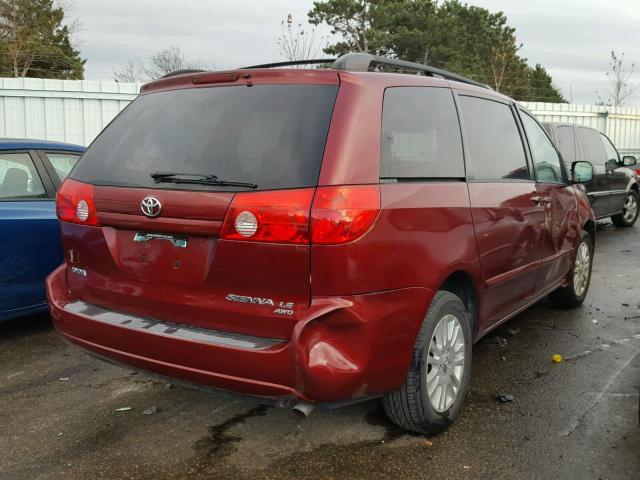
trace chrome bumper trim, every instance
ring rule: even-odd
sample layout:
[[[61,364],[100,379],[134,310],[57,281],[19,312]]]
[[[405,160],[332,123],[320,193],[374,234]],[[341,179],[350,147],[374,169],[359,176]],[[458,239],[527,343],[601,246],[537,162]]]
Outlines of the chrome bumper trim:
[[[205,343],[255,350],[265,350],[287,340],[251,336],[235,333],[209,329],[136,316],[129,314],[113,311],[78,300],[68,304],[63,309],[68,312],[85,316],[91,319],[139,331],[145,331],[157,334]]]

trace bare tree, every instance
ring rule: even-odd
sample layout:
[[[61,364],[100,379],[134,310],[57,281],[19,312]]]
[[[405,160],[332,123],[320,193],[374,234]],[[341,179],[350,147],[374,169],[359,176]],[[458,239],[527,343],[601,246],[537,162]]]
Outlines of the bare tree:
[[[114,77],[117,81],[124,82],[143,82],[153,80],[161,77],[176,70],[193,69],[202,69],[206,67],[200,62],[188,61],[185,54],[178,46],[173,46],[163,49],[144,59],[138,58],[130,59],[125,67],[121,70],[114,71]]]
[[[119,82],[132,83],[140,83],[144,82],[148,80],[143,73],[143,66],[141,60],[136,58],[137,59],[130,59],[126,65],[123,69],[114,71],[114,77],[115,81]]]
[[[608,105],[616,107],[623,106],[631,99],[638,89],[638,85],[631,83],[631,78],[635,70],[636,64],[632,62],[628,67],[624,61],[624,51],[620,56],[616,55],[615,51],[611,51],[610,69],[606,74],[610,83],[610,89],[605,92],[608,98],[607,100],[603,100],[598,93],[598,104],[604,105]]]
[[[282,28],[282,33],[276,42],[282,55],[289,61],[296,61],[312,59],[317,57],[323,45],[324,37],[317,38],[317,26],[310,26],[306,31],[301,23],[295,24],[293,18],[292,14],[288,14],[287,19],[281,22]],[[316,43],[319,39],[319,45]]]
[[[177,70],[190,69],[203,69],[202,62],[196,62],[188,61],[184,53],[179,47],[171,46],[152,55],[148,58],[147,62],[143,63],[144,70],[143,71],[146,76],[151,79],[155,79]]]

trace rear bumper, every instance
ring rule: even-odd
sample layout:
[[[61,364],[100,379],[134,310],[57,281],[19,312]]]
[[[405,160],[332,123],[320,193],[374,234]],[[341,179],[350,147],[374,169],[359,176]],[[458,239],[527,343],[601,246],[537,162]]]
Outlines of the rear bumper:
[[[404,382],[411,360],[413,344],[427,308],[434,294],[425,288],[410,288],[356,296],[314,298],[303,319],[297,322],[290,340],[265,339],[209,330],[194,331],[190,328],[132,317],[130,322],[124,312],[112,312],[84,304],[68,294],[64,264],[47,278],[47,295],[54,324],[59,333],[70,342],[102,357],[161,375],[204,386],[273,399],[296,399],[304,401],[338,402],[395,390]]]

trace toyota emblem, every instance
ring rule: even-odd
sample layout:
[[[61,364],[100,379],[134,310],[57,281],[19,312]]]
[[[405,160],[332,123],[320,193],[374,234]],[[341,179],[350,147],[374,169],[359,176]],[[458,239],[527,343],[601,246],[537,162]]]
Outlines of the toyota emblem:
[[[142,213],[148,217],[156,217],[160,214],[162,207],[161,203],[157,198],[153,197],[145,197],[141,202],[141,209]]]

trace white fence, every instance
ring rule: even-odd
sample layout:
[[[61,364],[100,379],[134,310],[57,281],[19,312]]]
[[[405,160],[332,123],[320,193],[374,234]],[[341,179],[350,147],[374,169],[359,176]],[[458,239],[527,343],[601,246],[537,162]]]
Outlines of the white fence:
[[[0,78],[0,138],[30,138],[63,141],[87,146],[112,118],[137,96],[141,85],[108,81],[84,81]],[[615,108],[600,106],[526,102],[522,103],[542,121],[567,122],[591,126],[607,134],[622,153],[640,154],[640,108],[624,107]]]
[[[62,141],[87,146],[109,122],[129,103],[137,96],[141,85],[106,81],[86,81],[0,78],[0,138],[26,138]]]

